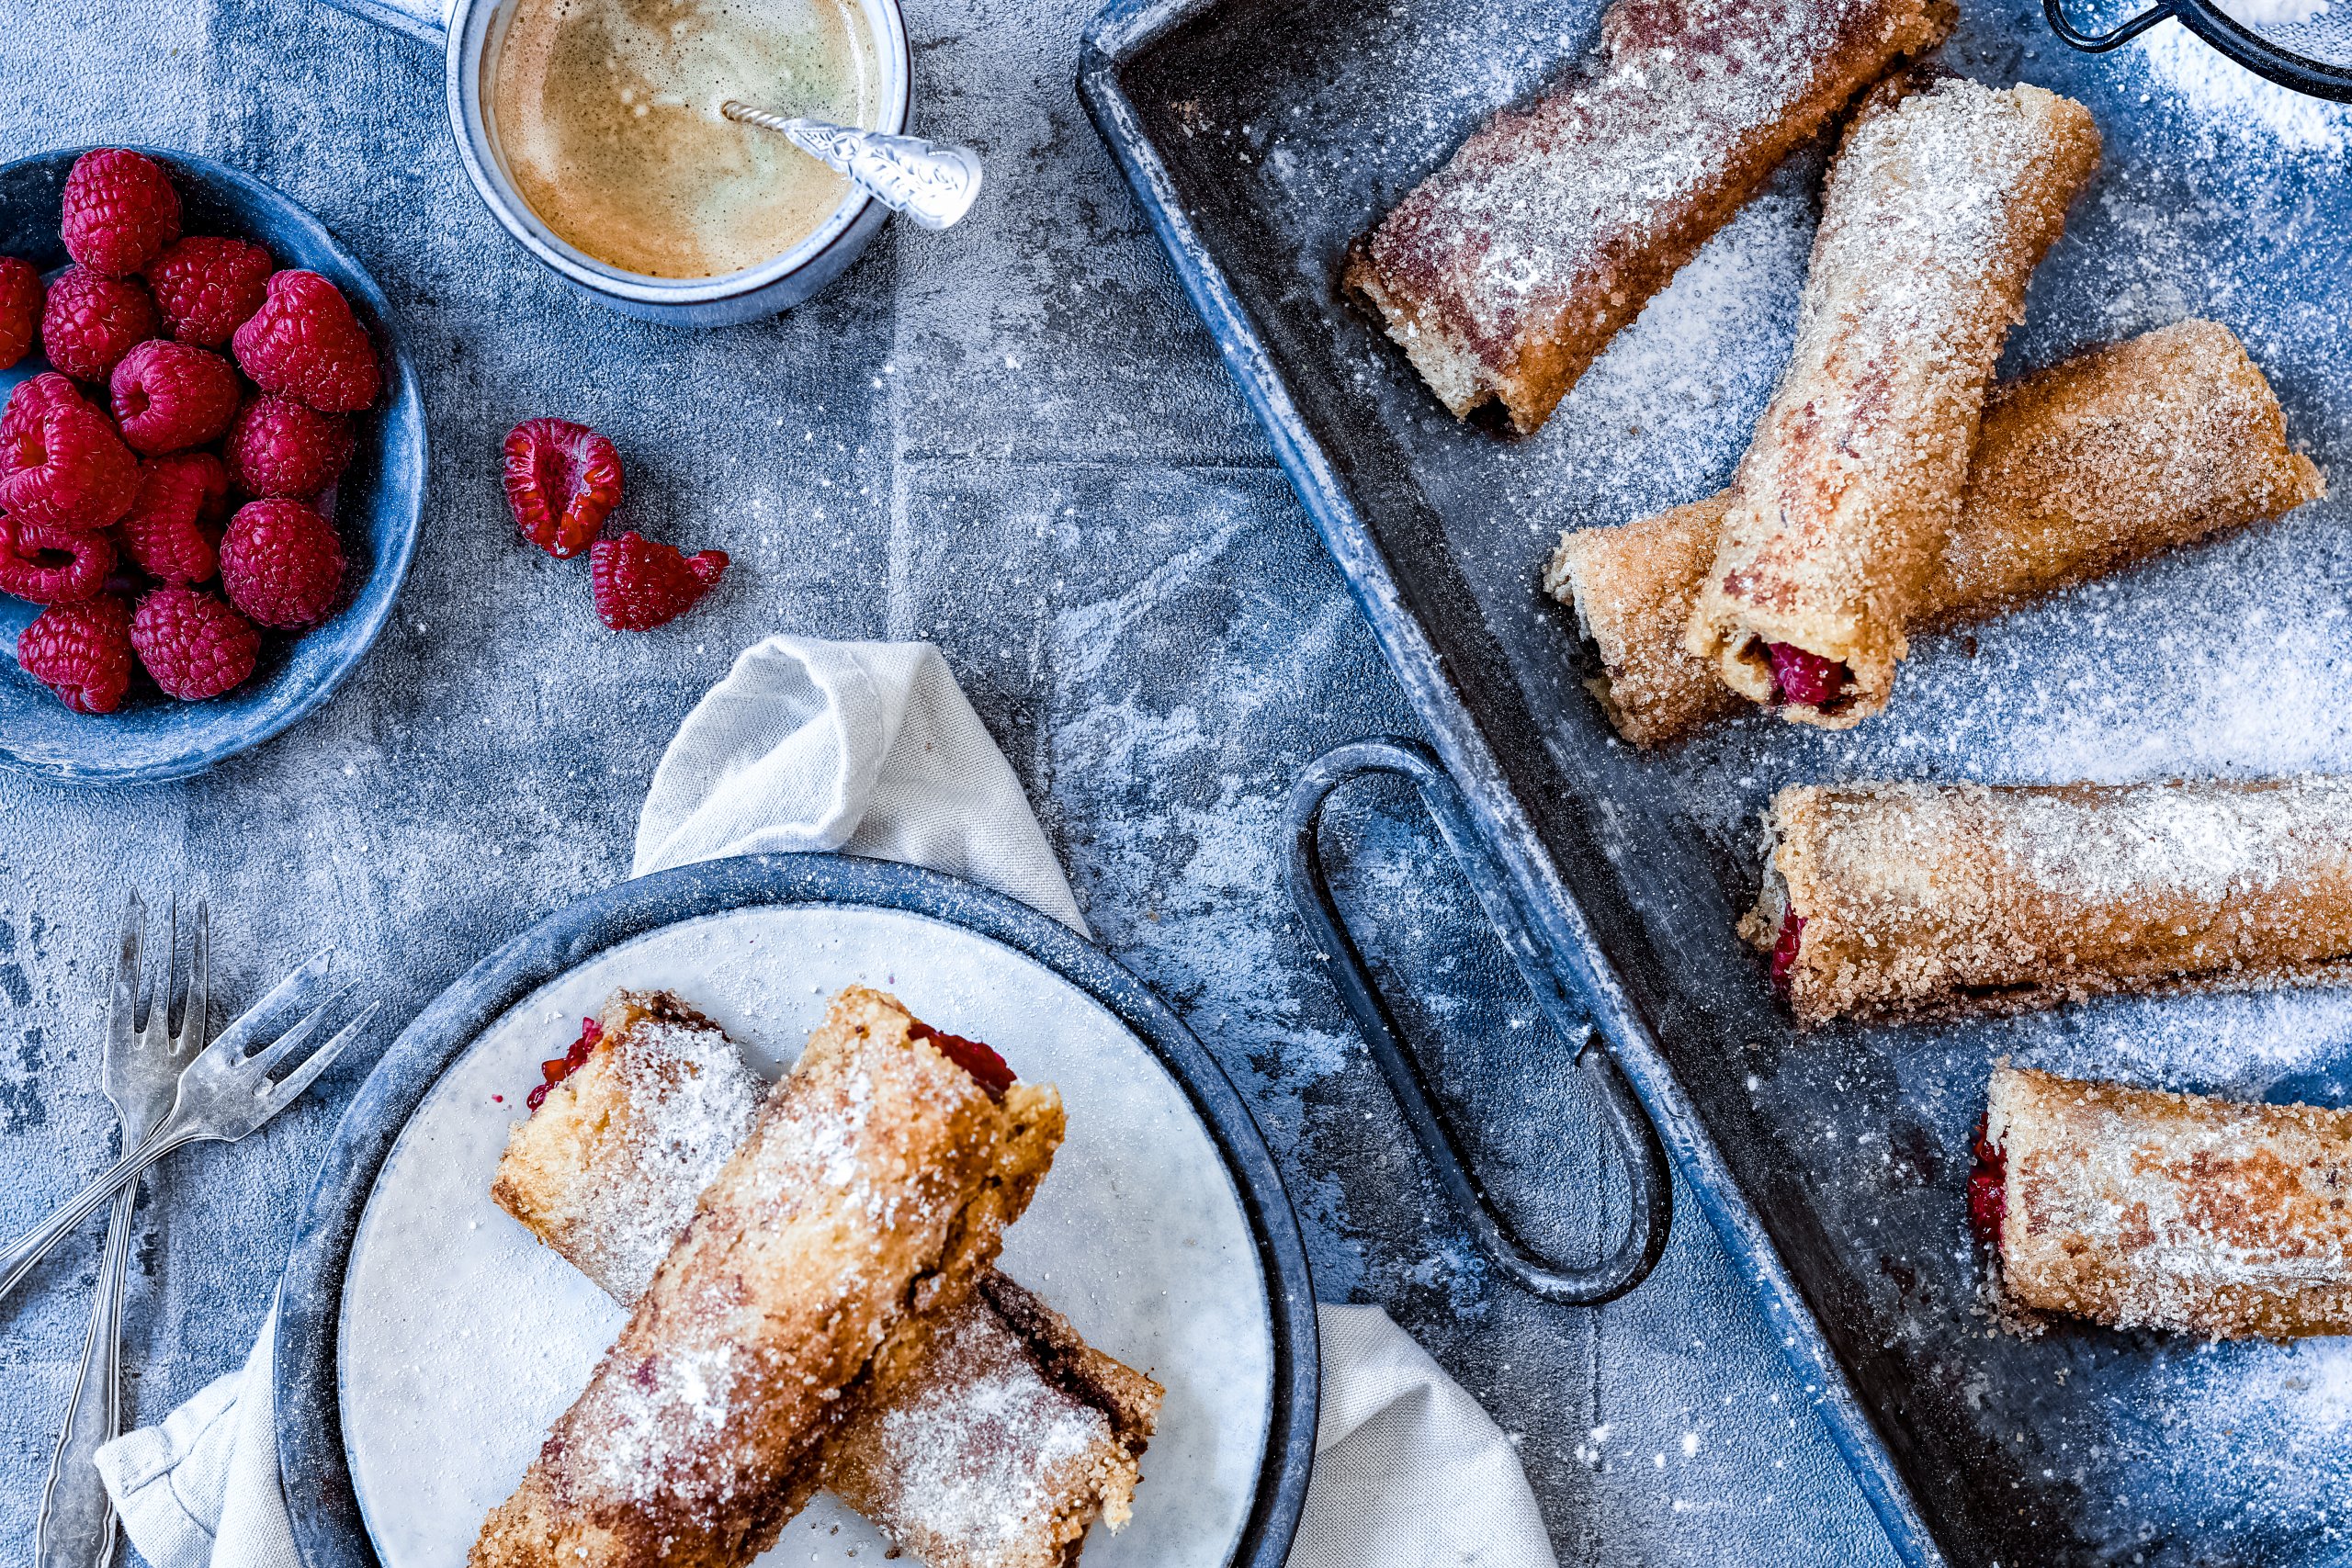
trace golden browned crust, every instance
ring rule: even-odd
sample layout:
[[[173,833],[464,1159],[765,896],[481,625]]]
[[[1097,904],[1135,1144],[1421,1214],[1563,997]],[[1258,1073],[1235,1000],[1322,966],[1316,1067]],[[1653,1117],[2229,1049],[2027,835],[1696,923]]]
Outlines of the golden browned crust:
[[[1772,949],[1791,911],[1804,921],[1788,982],[1798,1021],[2019,1011],[2098,994],[2307,982],[2352,983],[2352,779],[2313,776],[2281,781],[2015,786],[1890,784],[1784,788],[1764,814],[1768,845],[1763,890],[1740,931],[1756,947]]]
[[[477,1568],[739,1568],[765,1549],[818,1485],[823,1444],[869,1400],[886,1398],[923,1352],[938,1315],[963,1303],[1042,1178],[1062,1134],[1062,1107],[1053,1089],[1016,1084],[997,1102],[965,1071],[910,1031],[914,1020],[890,997],[854,987],[840,994],[793,1072],[765,1102],[748,1139],[727,1162],[580,1398],[557,1423],[514,1495],[490,1516],[469,1560]]]
[[[2283,416],[2266,379],[2227,327],[2192,320],[2084,353],[2000,389],[1988,397],[1956,525],[1912,613],[1910,631],[1968,625],[2138,562],[2168,548],[2278,516],[2325,493],[2317,468],[2288,446]],[[1544,576],[1545,590],[1574,610],[1605,671],[1590,683],[1618,733],[1639,747],[1662,746],[1741,705],[1710,664],[1683,647],[1683,629],[1704,581],[1722,515],[1734,497],[1731,491],[1629,524],[1566,532]]]
[[[1537,430],[1595,356],[1763,182],[1784,156],[1902,57],[1932,49],[1952,25],[1951,0],[1619,0],[1602,18],[1600,59],[1528,107],[1498,114],[1351,250],[1341,285],[1374,306],[1422,378],[1458,418],[1498,399],[1521,434]]]
[[[1845,668],[1842,691],[1823,705],[1782,702],[1777,710],[1793,721],[1843,728],[1883,708],[1906,646],[1905,628],[1956,517],[1987,387],[2008,328],[2021,318],[2027,281],[2098,163],[2099,133],[2082,106],[2030,85],[1998,92],[1956,77],[1918,84],[1896,78],[1874,90],[1846,135],[1829,175],[1791,362],[1738,471],[1713,563],[1686,630],[1686,644],[1743,697],[1770,705],[1778,692],[1765,648],[1787,644]]]
[[[1998,1292],[2006,1306],[2072,1315],[2121,1327],[2146,1326],[2218,1337],[2290,1338],[2352,1330],[2352,1111],[2245,1103],[2071,1079],[2001,1066],[1992,1074],[1984,1140],[2002,1156],[2004,1211],[1998,1232]]]
[[[492,1199],[551,1248],[625,1305],[639,1298],[690,1217],[700,1194],[749,1131],[766,1088],[746,1067],[721,1029],[672,993],[616,990],[601,1010],[602,1036],[587,1062],[553,1088],[538,1110],[512,1128],[492,1189]]]
[[[1154,1381],[1086,1344],[1064,1318],[993,1268],[980,1272],[972,1297],[933,1325],[933,1343],[888,1398],[868,1405],[830,1442],[820,1482],[932,1568],[1057,1568],[1075,1559],[1089,1524],[1100,1517],[1114,1530],[1125,1523],[1163,1391]],[[699,1193],[742,1140],[765,1088],[720,1030],[671,993],[617,992],[604,1010],[605,1034],[593,1053],[511,1136],[493,1191],[502,1206],[624,1305],[632,1303],[692,1218]]]

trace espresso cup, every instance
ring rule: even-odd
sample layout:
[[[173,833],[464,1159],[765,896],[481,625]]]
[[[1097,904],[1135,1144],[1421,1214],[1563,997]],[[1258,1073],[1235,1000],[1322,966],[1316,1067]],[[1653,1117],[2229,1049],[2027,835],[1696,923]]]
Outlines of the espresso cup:
[[[517,0],[332,0],[340,7],[445,49],[447,110],[458,155],[479,197],[511,237],[537,260],[586,297],[622,313],[671,325],[706,327],[733,324],[775,313],[807,299],[843,271],[865,247],[889,213],[853,182],[830,213],[808,233],[779,254],[748,268],[714,276],[672,278],[627,271],[590,254],[556,233],[517,190],[502,157],[492,107],[495,52]],[[903,134],[909,118],[911,59],[899,0],[844,0],[861,17],[872,50],[876,112],[869,129]]]

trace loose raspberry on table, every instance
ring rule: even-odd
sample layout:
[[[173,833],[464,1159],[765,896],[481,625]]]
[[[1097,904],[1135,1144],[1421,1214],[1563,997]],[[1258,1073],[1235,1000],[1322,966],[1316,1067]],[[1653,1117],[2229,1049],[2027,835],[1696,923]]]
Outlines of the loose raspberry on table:
[[[217,353],[182,344],[154,338],[137,345],[117,364],[110,378],[113,411],[125,443],[142,455],[155,456],[210,443],[227,432],[237,414],[243,384],[233,366]]]
[[[168,246],[143,272],[169,334],[178,342],[215,349],[228,344],[234,331],[260,309],[275,263],[269,252],[260,244],[218,236],[187,236]]]
[[[114,712],[127,692],[134,668],[130,607],[117,595],[101,594],[92,599],[48,607],[20,633],[17,645],[17,661],[27,672],[51,689],[73,712],[99,715]]]
[[[222,451],[232,480],[245,494],[257,498],[284,497],[315,500],[335,482],[354,454],[356,438],[347,417],[322,413],[286,397],[265,394],[248,400],[236,415]]]
[[[15,366],[31,348],[39,329],[45,292],[39,272],[29,262],[17,256],[0,256],[0,370]]]
[[[524,537],[559,559],[576,556],[596,542],[605,518],[620,500],[624,477],[616,450],[610,440],[582,423],[557,418],[537,418],[517,424],[503,443],[503,481],[511,511]]]
[[[27,520],[82,532],[96,532],[127,513],[136,497],[140,478],[137,459],[122,443],[110,421],[86,404],[60,402],[0,435],[0,507]]]
[[[209,581],[218,570],[217,552],[230,487],[222,463],[209,453],[176,453],[141,462],[140,489],[130,511],[112,530],[122,550],[140,570],[164,584],[184,585]]]
[[[80,156],[70,172],[62,192],[61,231],[65,249],[77,265],[105,275],[119,276],[139,272],[181,234],[181,206],[178,195],[164,167],[141,152],[119,149],[97,149]]]
[[[4,409],[0,409],[0,473],[5,473],[5,444],[17,435],[39,429],[41,418],[50,408],[62,406],[92,408],[72,378],[54,371],[47,371],[18,384],[12,391]]]
[[[232,333],[233,353],[245,373],[260,389],[294,399],[323,412],[350,412],[367,409],[379,394],[380,379],[374,346],[338,288],[314,272],[284,269],[268,277],[264,304]]]
[[[650,630],[682,615],[718,584],[729,559],[724,552],[707,548],[689,558],[670,545],[648,541],[631,530],[616,540],[599,540],[592,549],[592,577],[594,604],[599,616],[612,630]]]
[[[0,591],[44,605],[90,599],[102,590],[116,563],[115,546],[104,534],[85,534],[38,523],[7,513],[0,513]]]
[[[155,335],[160,322],[153,302],[137,279],[109,276],[78,266],[67,269],[49,286],[41,320],[42,347],[52,367],[84,382],[105,383],[118,362],[136,344]]]
[[[153,590],[141,601],[131,621],[130,637],[141,663],[166,694],[185,701],[203,701],[234,688],[254,671],[261,636],[247,619],[219,596],[200,590],[169,586]]]
[[[232,604],[256,624],[296,631],[316,624],[332,613],[346,566],[334,526],[312,508],[294,500],[272,499],[252,502],[233,514],[219,551],[222,585]]]

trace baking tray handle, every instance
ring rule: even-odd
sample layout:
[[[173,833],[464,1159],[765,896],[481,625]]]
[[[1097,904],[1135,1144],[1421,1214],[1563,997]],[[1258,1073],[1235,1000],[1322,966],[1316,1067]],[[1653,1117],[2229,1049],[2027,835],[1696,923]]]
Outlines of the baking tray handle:
[[[1598,1305],[1630,1291],[1646,1276],[1663,1253],[1671,1218],[1671,1182],[1660,1140],[1611,1053],[1598,1036],[1523,911],[1508,879],[1483,847],[1459,790],[1434,754],[1415,741],[1380,739],[1341,746],[1311,764],[1293,791],[1285,818],[1290,833],[1289,872],[1294,900],[1314,944],[1443,1190],[1484,1252],[1509,1277],[1546,1302]],[[1388,1004],[1375,984],[1334,902],[1321,860],[1318,828],[1324,806],[1339,785],[1372,772],[1409,778],[1543,1012],[1564,1039],[1577,1042],[1576,1061],[1595,1093],[1629,1183],[1634,1220],[1616,1249],[1593,1263],[1575,1267],[1546,1257],[1523,1242],[1497,1211],[1431,1097]]]

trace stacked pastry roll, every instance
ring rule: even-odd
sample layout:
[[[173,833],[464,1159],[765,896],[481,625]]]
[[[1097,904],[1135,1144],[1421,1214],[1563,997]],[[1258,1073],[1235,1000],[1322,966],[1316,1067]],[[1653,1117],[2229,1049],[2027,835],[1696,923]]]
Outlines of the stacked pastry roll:
[[[691,1221],[661,1259],[586,1389],[557,1422],[514,1494],[490,1515],[469,1559],[478,1568],[740,1568],[760,1553],[825,1479],[835,1447],[906,1388],[955,1314],[967,1306],[999,1250],[1002,1230],[1025,1208],[1062,1135],[1062,1109],[1055,1090],[1013,1081],[991,1052],[926,1028],[887,995],[854,987],[838,997],[793,1071],[765,1100],[696,1202]],[[653,1149],[642,1168],[650,1177],[671,1152]],[[616,1241],[602,1253],[626,1259],[630,1247]],[[512,1170],[518,1193],[527,1168]]]
[[[1994,1071],[1970,1193],[1972,1219],[1996,1258],[1998,1299],[2014,1313],[2071,1314],[2121,1327],[2147,1326],[2224,1337],[2284,1338],[2352,1331],[2352,1111],[2255,1104],[2081,1081],[2002,1065]]]
[[[1162,1391],[1152,1380],[1089,1346],[1057,1312],[993,1268],[981,1270],[968,1300],[936,1315],[928,1342],[889,1396],[869,1403],[844,1424],[825,1450],[820,1482],[929,1568],[1061,1568],[1076,1560],[1089,1525],[1099,1517],[1114,1530],[1125,1524]],[[721,1030],[670,993],[622,992],[607,1004],[594,1045],[532,1118],[514,1128],[492,1189],[493,1198],[537,1237],[625,1306],[636,1303],[694,1215],[698,1196],[748,1136],[764,1087]]]
[[[1775,795],[1766,812],[1762,889],[1741,933],[1770,958],[1800,1021],[2014,1011],[2092,995],[2317,981],[2352,982],[2352,778],[2312,776],[2284,780],[2012,786],[1902,784],[1788,787]]]
[[[1351,249],[1341,284],[1372,306],[1427,384],[1458,418],[1498,401],[1518,433],[1534,432],[1606,344],[1765,181],[1782,159],[1894,65],[1939,43],[1955,17],[1951,0],[1617,0],[1601,18],[1600,57],[1529,107],[1497,115]]]
[[[2267,382],[2228,328],[2192,320],[2082,354],[1996,390],[1987,399],[1956,517],[1910,613],[1908,631],[1969,626],[2182,546],[2278,517],[2325,492],[2317,468],[2288,446],[2284,419]],[[1545,576],[1545,589],[1572,609],[1603,671],[1589,683],[1618,734],[1639,747],[1663,746],[1746,705],[1708,662],[1685,648],[1684,635],[1736,492],[1732,491],[1634,523],[1566,532]]]
[[[2099,134],[2082,106],[2030,85],[1997,91],[1958,78],[1928,79],[1915,73],[1874,88],[1843,139],[1828,177],[1791,360],[1741,464],[1685,634],[1686,648],[1737,694],[1804,723],[1844,728],[1883,708],[1907,646],[1905,632],[1944,541],[1952,534],[1994,367],[2011,325],[2021,319],[2027,282],[2098,162]]]

